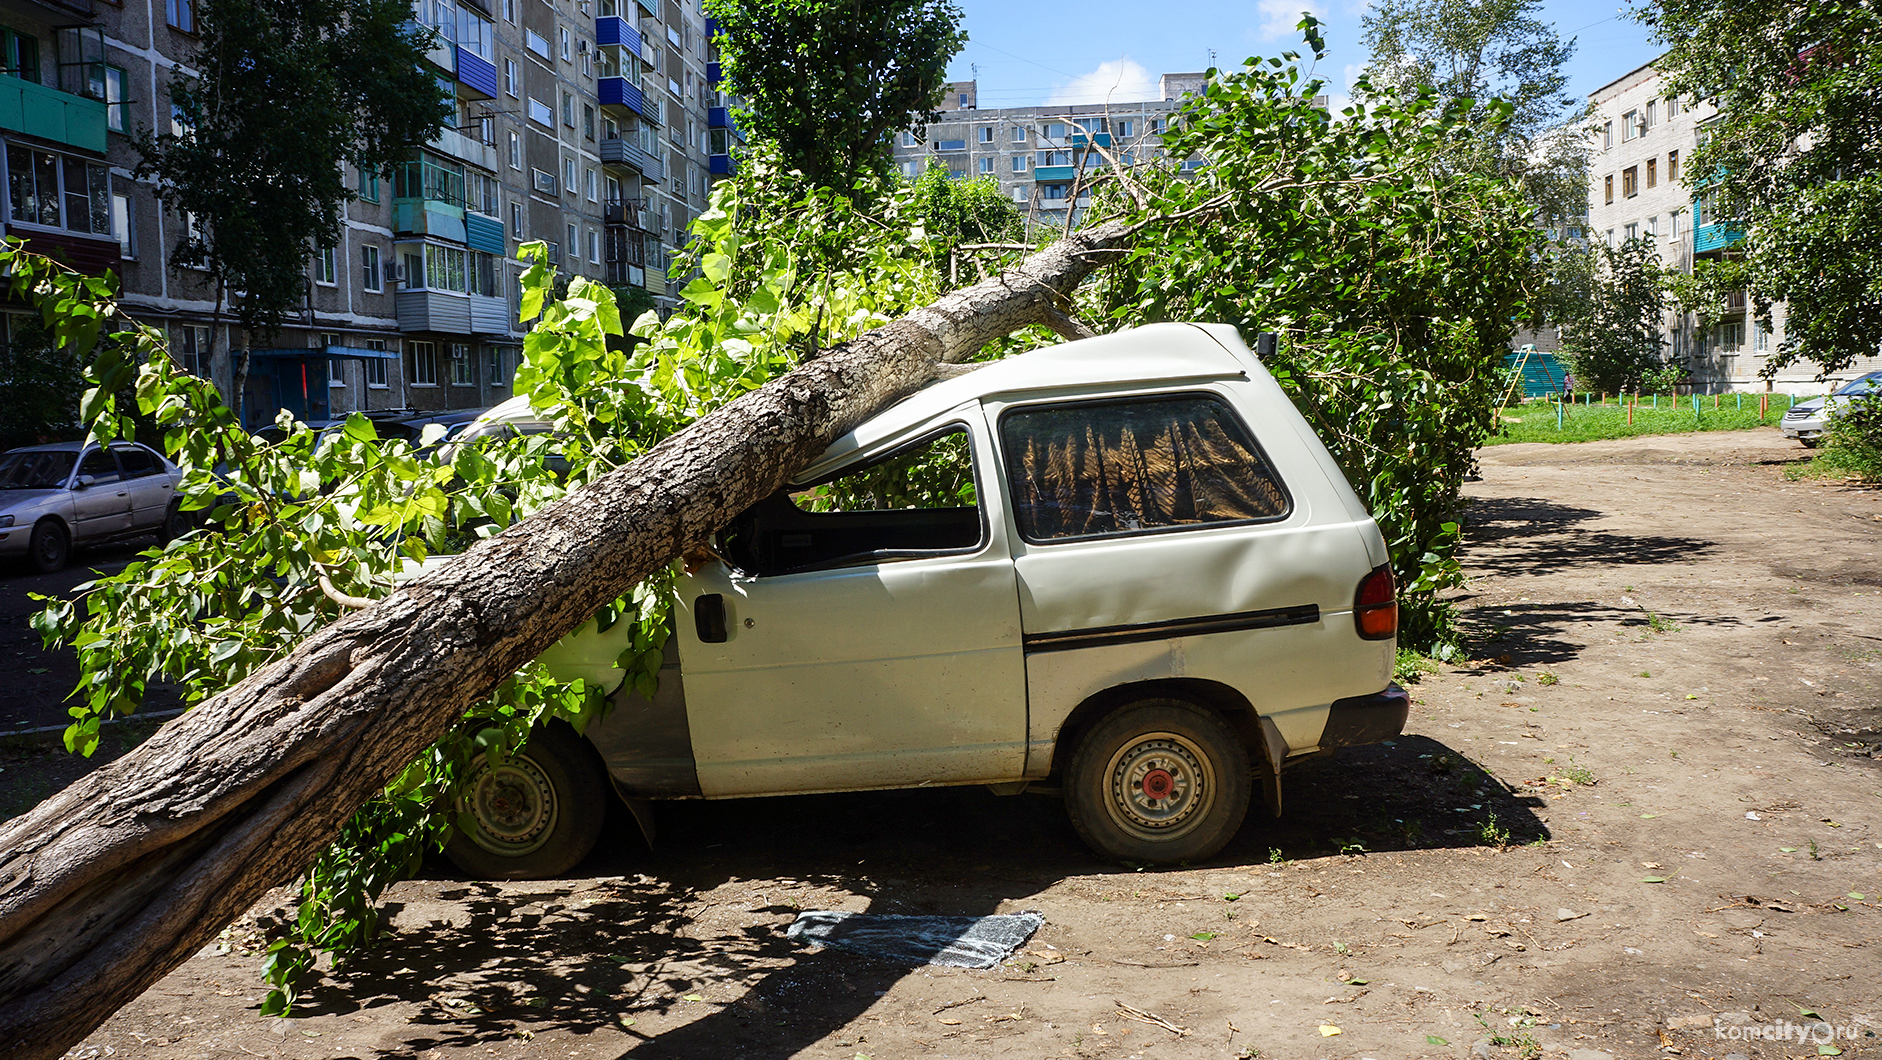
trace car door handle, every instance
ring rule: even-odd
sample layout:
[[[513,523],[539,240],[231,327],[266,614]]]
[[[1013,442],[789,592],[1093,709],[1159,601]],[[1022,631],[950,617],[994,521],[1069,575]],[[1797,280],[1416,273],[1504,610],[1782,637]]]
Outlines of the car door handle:
[[[694,608],[696,630],[699,640],[704,643],[723,643],[728,640],[726,611],[723,594],[703,594],[696,598]]]

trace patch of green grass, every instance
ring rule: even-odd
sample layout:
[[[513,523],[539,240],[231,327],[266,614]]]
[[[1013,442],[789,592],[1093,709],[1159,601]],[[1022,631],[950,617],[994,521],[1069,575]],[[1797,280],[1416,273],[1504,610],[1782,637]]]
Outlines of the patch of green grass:
[[[1680,398],[1676,407],[1672,398],[1662,394],[1657,411],[1648,400],[1635,409],[1634,423],[1628,425],[1626,408],[1614,403],[1565,407],[1561,429],[1557,430],[1557,414],[1554,402],[1532,402],[1504,412],[1502,431],[1486,441],[1486,445],[1526,442],[1575,442],[1700,431],[1739,430],[1778,425],[1787,407],[1781,400],[1772,402],[1768,413],[1760,420],[1754,395],[1746,395],[1745,409],[1736,408],[1736,395],[1725,395],[1721,409],[1713,410],[1709,397],[1701,397],[1701,411],[1695,416],[1690,396]]]
[[[1537,675],[1537,684],[1543,686],[1552,686],[1559,683],[1559,677],[1552,672],[1545,671]]]
[[[1479,826],[1478,838],[1481,845],[1502,848],[1508,847],[1511,837],[1508,828],[1500,823],[1494,810],[1490,810],[1486,818]]]
[[[1785,477],[1790,480],[1813,479],[1850,479],[1876,480],[1879,471],[1862,455],[1840,447],[1831,446],[1821,449],[1808,461],[1789,465],[1784,470]]]
[[[1397,649],[1393,679],[1402,684],[1419,682],[1425,674],[1437,674],[1441,669],[1435,660],[1413,649],[1401,647]]]
[[[1647,612],[1647,623],[1654,632],[1663,634],[1675,632],[1679,629],[1678,624],[1655,613]]]

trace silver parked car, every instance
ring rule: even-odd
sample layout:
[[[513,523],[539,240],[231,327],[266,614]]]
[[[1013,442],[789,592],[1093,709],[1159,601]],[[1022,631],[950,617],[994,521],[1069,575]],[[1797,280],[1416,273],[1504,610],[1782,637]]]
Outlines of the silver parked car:
[[[1830,395],[1797,404],[1787,411],[1781,422],[1781,427],[1786,437],[1799,440],[1807,447],[1814,447],[1828,428],[1830,419],[1838,408],[1852,401],[1882,395],[1882,372],[1873,372],[1855,379],[1837,389]]]
[[[136,443],[119,442],[103,447],[76,442],[63,442],[16,449],[0,455],[0,558],[24,557],[42,573],[63,569],[74,546],[156,531],[168,540],[184,529],[178,488],[182,475],[179,469],[155,451]]]

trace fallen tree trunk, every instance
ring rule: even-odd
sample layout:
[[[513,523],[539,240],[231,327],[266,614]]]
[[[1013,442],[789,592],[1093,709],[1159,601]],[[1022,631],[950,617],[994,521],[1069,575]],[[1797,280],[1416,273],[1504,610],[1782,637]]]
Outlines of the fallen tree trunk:
[[[102,768],[0,829],[0,1056],[57,1058],[127,1002],[188,958],[269,889],[304,870],[347,818],[496,685],[609,602],[783,484],[839,436],[993,340],[1033,323],[1080,334],[1063,310],[1067,296],[1093,269],[1121,254],[1135,231],[1114,222],[1070,235],[1004,275],[962,290],[827,352],[670,437],[640,458],[468,551],[462,558],[314,634],[286,657],[166,725],[132,753]]]

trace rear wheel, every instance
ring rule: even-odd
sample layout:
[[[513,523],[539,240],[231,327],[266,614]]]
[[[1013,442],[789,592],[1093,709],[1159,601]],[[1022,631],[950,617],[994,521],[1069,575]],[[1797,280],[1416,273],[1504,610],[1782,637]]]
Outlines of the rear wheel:
[[[607,790],[602,771],[590,746],[565,725],[555,724],[534,729],[526,746],[497,766],[481,754],[473,761],[472,772],[458,801],[457,811],[471,815],[474,830],[459,829],[445,847],[446,856],[463,872],[485,879],[539,879],[560,876],[580,862],[597,843],[605,813]]]
[[[55,520],[48,518],[35,525],[29,541],[29,560],[35,569],[43,573],[57,572],[66,566],[70,553],[70,539],[66,530]]]
[[[1121,860],[1166,863],[1200,860],[1218,852],[1239,830],[1249,806],[1252,777],[1247,751],[1222,719],[1206,709],[1179,700],[1159,699],[1132,703],[1107,716],[1082,737],[1070,760],[1064,790],[1070,820],[1082,839],[1098,853]]]
[[[181,499],[172,501],[166,511],[165,517],[159,528],[159,537],[161,542],[166,544],[185,534],[190,528],[188,519],[181,510]]]

